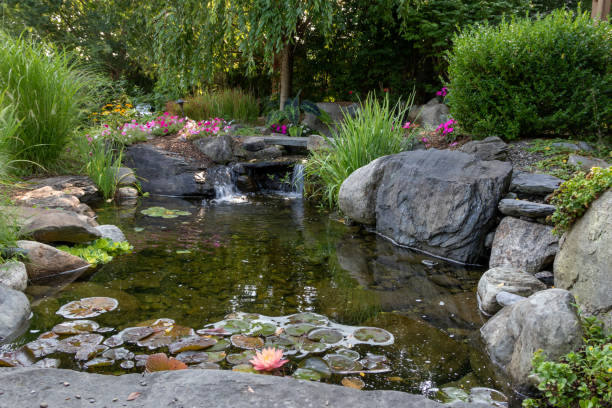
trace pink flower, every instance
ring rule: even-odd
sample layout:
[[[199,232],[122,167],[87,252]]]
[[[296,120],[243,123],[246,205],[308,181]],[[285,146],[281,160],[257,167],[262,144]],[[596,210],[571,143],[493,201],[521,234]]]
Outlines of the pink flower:
[[[353,94],[353,91],[348,91],[348,94],[351,95]]]
[[[389,88],[383,88],[383,92],[387,93],[388,91],[389,93]]]
[[[102,125],[106,128],[109,128],[109,125],[107,124]]]
[[[424,137],[420,140],[424,143],[429,143],[429,140],[425,137]]]
[[[93,138],[91,136],[87,135],[86,136],[88,141],[91,142],[92,142]]]
[[[169,112],[164,112],[163,116],[169,116],[170,115]]]
[[[283,358],[283,351],[279,349],[274,348],[270,348],[265,348],[261,351],[256,351],[256,355],[249,361],[253,366],[255,370],[262,371],[272,371],[282,366],[289,361]]]
[[[411,126],[411,122],[407,122],[401,127],[404,129],[409,129]]]
[[[454,142],[449,145],[452,147],[453,147],[457,145],[458,143],[459,142]]]

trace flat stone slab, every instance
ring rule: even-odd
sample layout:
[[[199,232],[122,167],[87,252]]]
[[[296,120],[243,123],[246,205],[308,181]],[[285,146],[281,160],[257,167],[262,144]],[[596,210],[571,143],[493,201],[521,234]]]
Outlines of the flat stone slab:
[[[515,172],[513,175],[510,187],[510,191],[520,193],[544,196],[556,190],[563,181],[562,179],[546,174],[531,173],[525,172]]]
[[[308,138],[306,137],[299,137],[281,136],[277,136],[274,135],[270,136],[266,136],[260,137],[266,144],[271,145],[291,146],[307,148]]]
[[[499,204],[498,207],[501,213],[505,215],[517,217],[526,217],[535,219],[545,217],[554,213],[556,207],[552,205],[537,203],[524,200],[508,199],[502,199]]]
[[[133,374],[118,376],[94,374],[61,369],[15,368],[0,368],[0,408],[19,407],[38,407],[42,406],[67,408],[80,407],[106,407],[123,406],[148,408],[163,407],[230,407],[234,408],[279,407],[287,408],[310,407],[336,407],[369,408],[377,406],[411,408],[486,408],[488,404],[458,403],[446,405],[430,400],[423,396],[394,391],[360,391],[340,386],[273,376],[239,373],[221,370],[206,370],[194,369],[160,372],[147,375]],[[139,393],[135,399],[127,401],[131,393]]]

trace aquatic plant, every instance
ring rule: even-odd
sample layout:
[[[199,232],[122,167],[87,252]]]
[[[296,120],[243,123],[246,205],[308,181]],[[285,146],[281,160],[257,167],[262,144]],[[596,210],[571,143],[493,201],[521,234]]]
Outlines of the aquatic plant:
[[[100,238],[89,244],[80,244],[70,247],[65,245],[61,246],[58,246],[58,249],[79,257],[83,259],[92,265],[104,264],[110,262],[114,256],[123,254],[132,253],[133,247],[128,241],[120,242],[113,241],[106,238]]]
[[[150,207],[144,210],[140,210],[142,214],[147,215],[151,217],[159,217],[167,219],[173,218],[177,218],[178,216],[182,216],[191,215],[191,213],[187,211],[176,210],[172,210],[161,207],[156,206],[154,207]]]
[[[177,370],[186,369],[189,367],[184,363],[174,358],[168,356],[164,353],[157,353],[148,356],[145,367],[147,372],[151,373],[156,371]]]
[[[254,358],[249,361],[253,366],[255,370],[262,371],[272,371],[276,369],[281,367],[290,360],[283,359],[283,352],[282,350],[270,347],[271,348],[265,348],[261,351],[257,351]]]
[[[107,297],[88,297],[90,298],[85,298],[63,305],[56,313],[66,318],[73,319],[77,319],[94,317],[99,315],[116,309],[118,305],[118,301],[115,299]]]

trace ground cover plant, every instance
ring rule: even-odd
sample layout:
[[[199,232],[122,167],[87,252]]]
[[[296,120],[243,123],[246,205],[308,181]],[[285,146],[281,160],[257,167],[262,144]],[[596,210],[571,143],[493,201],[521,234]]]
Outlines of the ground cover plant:
[[[124,254],[130,253],[133,248],[127,241],[123,242],[115,242],[106,238],[100,238],[89,244],[80,244],[73,246],[60,246],[57,248],[83,259],[92,265],[104,264],[110,262],[114,256]]]
[[[612,96],[606,91],[612,88],[612,28],[608,22],[594,23],[586,13],[564,10],[556,10],[545,16],[534,19],[520,18],[504,21],[499,26],[479,25],[455,36],[453,48],[448,55],[449,94],[448,99],[453,117],[458,120],[466,131],[485,136],[497,135],[507,140],[549,132],[604,138],[610,131],[609,125],[612,121]]]
[[[90,105],[93,96],[89,93],[93,76],[76,62],[73,55],[66,53],[50,44],[21,37],[16,39],[0,31],[0,40],[3,45],[0,49],[0,91],[5,92],[0,109],[4,109],[11,104],[13,113],[20,125],[13,133],[11,137],[3,138],[1,146],[7,156],[19,167],[31,167],[35,164],[45,167],[56,165],[57,161],[70,139],[71,133],[84,121],[84,108]]]
[[[406,104],[401,102],[391,107],[388,97],[380,101],[372,95],[368,95],[354,117],[345,111],[344,118],[333,138],[326,138],[332,148],[314,151],[305,167],[305,173],[311,185],[309,195],[319,197],[330,207],[336,206],[340,187],[343,181],[355,170],[382,156],[401,152],[409,147],[413,140],[413,131],[409,124],[403,122],[403,118],[411,106],[412,98]]]

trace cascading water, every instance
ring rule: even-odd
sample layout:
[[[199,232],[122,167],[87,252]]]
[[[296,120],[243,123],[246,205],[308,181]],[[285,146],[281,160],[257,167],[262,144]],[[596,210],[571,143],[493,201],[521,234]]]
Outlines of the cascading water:
[[[302,196],[304,187],[304,165],[299,163],[294,165],[291,183],[292,193],[300,197]]]
[[[212,170],[210,175],[214,181],[213,185],[215,193],[215,199],[211,201],[216,203],[225,202],[244,202],[246,199],[236,188],[233,175],[233,171],[230,167],[224,166],[218,166]]]

